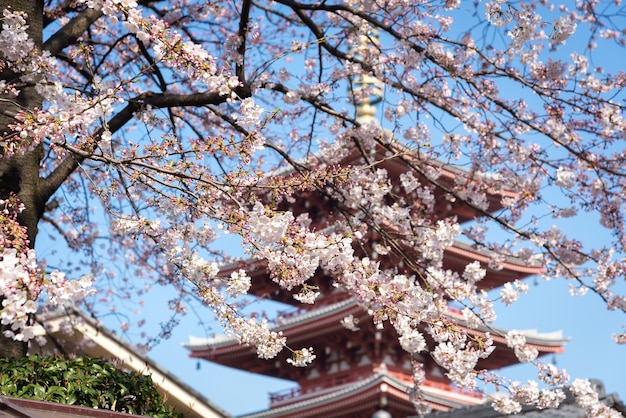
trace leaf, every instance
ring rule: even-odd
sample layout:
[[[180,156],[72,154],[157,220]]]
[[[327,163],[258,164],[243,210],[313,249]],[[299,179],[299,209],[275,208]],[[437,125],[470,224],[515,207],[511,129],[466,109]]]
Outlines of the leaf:
[[[46,391],[44,387],[39,385],[33,385],[33,388],[34,398],[40,400],[45,400],[46,398]]]

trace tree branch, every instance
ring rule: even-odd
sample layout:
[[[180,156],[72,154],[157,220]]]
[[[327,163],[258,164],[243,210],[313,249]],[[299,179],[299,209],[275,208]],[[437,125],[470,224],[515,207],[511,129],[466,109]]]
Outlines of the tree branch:
[[[244,0],[242,6],[238,32],[241,41],[237,49],[238,53],[242,60],[236,64],[236,75],[242,84],[246,84],[245,77],[245,61],[246,43],[246,39],[248,24],[250,10],[251,4],[251,0]]]
[[[76,42],[85,31],[104,14],[100,9],[86,8],[66,24],[58,31],[51,36],[43,45],[43,50],[48,50],[53,56],[59,53],[66,47]],[[160,0],[143,0],[138,3],[146,6],[150,3],[158,2]],[[65,8],[70,8],[73,2],[67,2],[61,7]]]
[[[72,44],[99,18],[103,15],[102,11],[90,8],[88,8],[80,13],[58,31],[51,36],[43,45],[43,49],[48,51],[53,55],[60,53],[64,48]]]
[[[216,92],[206,92],[191,94],[157,94],[150,92],[139,95],[128,102],[130,103],[108,121],[107,128],[112,133],[116,132],[132,119],[136,112],[148,106],[153,108],[192,107],[197,107],[224,103],[229,96],[220,94]],[[63,183],[96,148],[99,140],[94,140],[92,147],[79,154],[75,153],[59,164],[46,178],[41,181],[40,191],[43,201],[47,201]],[[248,88],[242,88],[237,91],[240,98],[249,97],[250,93]],[[100,128],[90,136],[97,139],[104,132],[104,128]]]

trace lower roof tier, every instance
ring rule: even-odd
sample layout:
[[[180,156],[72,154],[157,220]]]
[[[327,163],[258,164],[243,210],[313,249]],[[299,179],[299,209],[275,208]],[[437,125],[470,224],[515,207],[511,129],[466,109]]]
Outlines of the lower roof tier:
[[[309,394],[305,394],[278,402],[273,402],[268,410],[247,415],[240,418],[276,418],[297,417],[354,418],[369,417],[382,408],[395,417],[414,415],[416,410],[409,396],[412,385],[399,379],[387,372],[384,368],[380,368],[377,372],[366,379],[350,383],[334,388]],[[478,394],[472,394],[462,391],[443,390],[438,386],[421,386],[425,402],[435,411],[446,411],[451,409],[469,405],[475,405],[483,402],[483,397]]]
[[[273,360],[259,359],[254,347],[239,344],[237,338],[221,336],[209,339],[191,338],[185,347],[190,350],[190,356],[203,359],[250,372],[296,381],[304,388],[314,384],[316,380],[326,380],[330,385],[346,383],[341,371],[365,369],[362,373],[353,375],[354,380],[370,375],[372,366],[383,363],[396,370],[403,371],[410,376],[411,372],[410,354],[402,349],[398,341],[398,336],[391,325],[377,330],[367,312],[352,299],[345,299],[330,305],[306,311],[299,315],[286,316],[273,331],[281,331],[292,347],[312,347],[317,357],[311,365],[305,368],[285,367],[286,361],[290,354],[286,349]],[[478,364],[479,369],[497,369],[518,363],[515,353],[506,346],[505,331],[491,330],[490,334],[497,349],[486,359],[481,360]],[[533,330],[521,331],[526,336],[527,344],[537,349],[540,355],[562,352],[566,341],[559,332],[540,334]],[[442,369],[428,356],[422,356],[428,380],[448,382]],[[455,310],[450,310],[446,316],[454,321],[470,335],[484,336],[487,331],[486,327],[470,328]],[[359,330],[351,331],[343,327],[340,321],[349,314],[359,319]],[[430,339],[429,346],[434,348],[434,342]]]

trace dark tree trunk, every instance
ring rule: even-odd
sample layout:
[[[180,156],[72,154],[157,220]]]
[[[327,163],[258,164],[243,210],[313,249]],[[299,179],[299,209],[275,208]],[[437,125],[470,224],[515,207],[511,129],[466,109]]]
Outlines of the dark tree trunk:
[[[19,218],[19,223],[27,228],[30,248],[34,248],[38,222],[43,213],[45,199],[41,197],[39,187],[40,183],[39,170],[43,150],[43,146],[38,146],[34,150],[22,155],[15,156],[8,158],[0,155],[0,199],[4,199],[13,193],[18,196],[25,207]],[[15,11],[25,11],[28,15],[28,33],[35,44],[35,48],[41,50],[42,42],[43,16],[43,0],[0,0],[0,12],[9,7]],[[8,130],[8,125],[13,122],[11,115],[22,109],[32,109],[41,107],[41,99],[32,86],[22,87],[18,97],[0,102],[0,135],[3,136]],[[6,338],[0,333],[0,357],[17,357],[25,355],[27,347],[25,343]],[[18,75],[6,70],[0,73],[0,79],[9,82],[15,80]]]

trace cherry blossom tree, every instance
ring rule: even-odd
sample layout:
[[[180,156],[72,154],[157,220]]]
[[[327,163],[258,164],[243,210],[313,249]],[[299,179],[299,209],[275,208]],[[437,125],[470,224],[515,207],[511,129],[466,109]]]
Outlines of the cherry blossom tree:
[[[624,55],[626,14],[619,1],[535,2],[496,0],[481,2],[334,1],[302,2],[291,0],[224,2],[141,0],[1,1],[0,62],[0,159],[2,320],[4,356],[21,355],[32,334],[32,318],[39,304],[61,303],[97,292],[87,300],[87,307],[139,297],[129,273],[145,285],[166,284],[178,291],[169,304],[174,313],[183,312],[185,298],[197,297],[213,309],[225,330],[256,347],[261,358],[271,358],[284,349],[294,352],[288,367],[305,366],[316,358],[311,348],[293,347],[265,321],[243,313],[236,301],[251,288],[251,276],[241,269],[223,278],[218,263],[233,261],[214,242],[221,232],[240,236],[249,257],[266,262],[272,279],[303,303],[314,303],[318,292],[307,281],[321,268],[372,313],[375,322],[396,327],[403,349],[416,353],[427,350],[425,331],[437,343],[430,353],[456,384],[472,389],[483,376],[474,369],[477,361],[494,350],[490,339],[475,344],[442,319],[442,307],[452,300],[462,304],[467,321],[489,325],[495,318],[491,296],[479,289],[487,267],[474,262],[458,273],[443,269],[443,252],[459,239],[490,255],[490,268],[498,269],[509,256],[542,267],[545,279],[569,280],[573,293],[593,292],[612,310],[625,311],[626,298],[614,289],[624,280],[625,123],[624,119],[626,75],[612,57]],[[514,413],[525,403],[555,408],[563,397],[562,387],[567,384],[589,413],[603,413],[586,380],[569,381],[564,372],[536,361],[520,333],[506,336],[521,361],[533,362],[548,388],[539,390],[534,383],[509,388],[510,396],[493,404],[501,412]],[[332,227],[318,228],[320,221],[288,210],[289,203],[309,192],[325,197],[333,213]],[[52,267],[34,253],[39,225],[44,222],[66,246],[65,263]],[[601,244],[584,242],[580,231],[561,228],[561,220],[578,216],[607,232]],[[476,215],[474,222],[440,215],[436,200],[443,199]],[[517,281],[502,288],[500,298],[510,305],[528,285]],[[397,179],[382,167],[390,159],[406,168]],[[373,259],[372,253],[402,261],[400,270]],[[464,171],[452,179],[442,174],[453,166]],[[616,343],[626,342],[624,331],[615,330]]]

